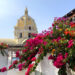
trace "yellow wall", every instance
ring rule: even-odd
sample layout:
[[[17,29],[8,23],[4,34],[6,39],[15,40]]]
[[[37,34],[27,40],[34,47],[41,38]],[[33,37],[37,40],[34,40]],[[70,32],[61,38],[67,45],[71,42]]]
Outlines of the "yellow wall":
[[[23,40],[28,39],[28,33],[37,33],[37,28],[34,20],[29,16],[28,15],[28,10],[26,9],[25,11],[25,15],[20,18],[17,23],[15,27],[14,28],[15,31],[14,32],[15,39],[18,39],[18,43],[21,43]],[[22,38],[19,38],[20,33],[22,33]],[[29,26],[31,26],[31,30],[29,30]]]

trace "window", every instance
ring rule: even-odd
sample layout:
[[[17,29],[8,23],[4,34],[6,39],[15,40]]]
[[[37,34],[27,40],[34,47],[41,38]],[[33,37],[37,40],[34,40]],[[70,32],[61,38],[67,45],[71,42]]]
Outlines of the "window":
[[[20,33],[19,38],[22,38],[22,33]]]
[[[31,38],[31,33],[28,33],[28,38]]]
[[[12,61],[18,60],[19,62],[19,58],[17,57],[16,56],[16,51],[8,51],[9,56],[8,59],[8,65],[10,65],[14,62]]]
[[[29,26],[29,30],[31,30],[31,26]]]
[[[75,15],[72,19],[72,23],[73,21],[75,24]]]
[[[13,62],[14,61],[16,60],[19,61],[19,57],[16,57],[16,52],[14,50],[12,53],[11,60],[11,65]],[[18,67],[15,68],[18,69]]]

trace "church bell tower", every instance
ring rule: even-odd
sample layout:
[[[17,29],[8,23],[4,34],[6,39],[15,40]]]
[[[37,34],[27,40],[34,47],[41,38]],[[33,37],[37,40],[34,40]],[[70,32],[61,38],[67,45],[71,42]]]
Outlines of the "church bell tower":
[[[36,24],[34,20],[35,19],[31,19],[33,18],[29,16],[28,13],[28,9],[26,7],[24,16],[21,17],[18,21],[15,27],[14,28],[14,35],[16,40],[17,38],[18,43],[21,44],[25,41],[24,40],[31,38],[31,33],[37,33],[37,29]]]

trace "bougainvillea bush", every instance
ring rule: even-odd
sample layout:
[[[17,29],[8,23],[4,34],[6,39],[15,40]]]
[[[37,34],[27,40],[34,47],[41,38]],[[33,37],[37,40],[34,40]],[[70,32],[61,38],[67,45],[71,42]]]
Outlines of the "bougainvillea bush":
[[[46,32],[46,30],[39,34],[34,34],[32,35],[36,37],[29,39],[26,41],[24,46],[25,48],[26,49],[22,50],[22,52],[17,51],[16,53],[16,57],[18,57],[21,59],[18,61],[16,60],[12,63],[13,64],[9,66],[9,69],[6,69],[4,66],[4,70],[3,70],[0,72],[4,71],[14,68],[18,67],[20,72],[22,70],[24,69],[27,70],[25,74],[26,75],[30,75],[31,72],[35,71],[35,70],[37,66],[39,62],[40,64],[41,59],[42,61],[45,55],[46,56],[48,54],[49,54],[51,55],[47,58],[50,60],[54,60],[52,61],[54,66],[57,68],[59,68],[58,75],[67,75],[66,70],[66,66],[68,63],[70,69],[71,68],[74,72],[75,70],[75,23],[71,22],[68,21],[70,20],[63,18],[55,18],[53,25],[52,23],[52,27],[50,27]]]

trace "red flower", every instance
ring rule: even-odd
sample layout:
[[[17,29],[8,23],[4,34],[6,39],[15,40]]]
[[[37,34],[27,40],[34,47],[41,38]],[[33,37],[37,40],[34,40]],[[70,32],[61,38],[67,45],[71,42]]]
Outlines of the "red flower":
[[[36,61],[36,57],[34,57],[30,60],[32,61]]]
[[[75,27],[75,23],[71,22],[70,25],[72,28]]]
[[[28,70],[25,74],[25,75],[29,75],[29,74]]]
[[[68,53],[65,53],[64,59],[65,57],[65,60],[68,56]]]
[[[54,66],[58,67],[56,68],[61,68],[65,63],[63,61],[64,59],[62,54],[58,54],[58,55],[55,61],[53,62]]]
[[[22,64],[20,64],[18,66],[20,72],[22,69]]]
[[[9,68],[10,69],[14,66],[12,65],[10,65]]]
[[[33,64],[29,64],[27,71],[25,74],[25,75],[29,75],[30,69],[35,65]]]
[[[48,58],[49,59],[47,60],[54,59],[54,56],[50,55]]]
[[[22,56],[23,55],[19,56],[19,59],[23,58],[22,57]]]
[[[19,57],[19,51],[16,51],[16,57]]]
[[[16,60],[12,62],[14,63],[12,64],[17,64],[18,62],[18,60]]]
[[[29,64],[28,68],[30,69],[31,68],[35,65],[33,64]]]
[[[25,49],[21,51],[23,52],[21,53],[24,53],[28,51]]]
[[[7,68],[5,67],[4,66],[1,70],[1,72],[3,72],[7,71]]]
[[[22,65],[25,69],[25,63],[26,62],[22,63]]]
[[[1,43],[0,45],[4,45],[4,43]]]
[[[69,40],[68,44],[70,44],[66,47],[71,48],[73,45],[73,40]]]
[[[39,50],[38,54],[41,54],[43,51],[44,50],[42,46],[39,48]]]

